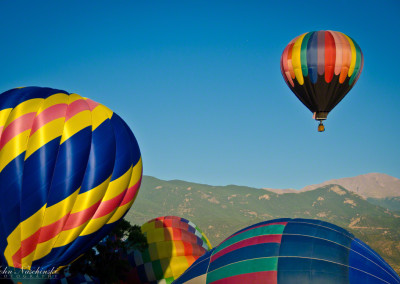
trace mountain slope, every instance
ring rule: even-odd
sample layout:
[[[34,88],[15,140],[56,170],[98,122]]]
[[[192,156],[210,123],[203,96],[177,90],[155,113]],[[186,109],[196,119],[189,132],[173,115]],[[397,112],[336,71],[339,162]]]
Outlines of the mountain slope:
[[[325,185],[334,184],[340,185],[349,190],[356,193],[361,196],[367,198],[382,198],[395,197],[400,196],[400,179],[385,174],[375,173],[368,173],[370,174],[361,175],[354,177],[335,179],[324,182],[320,184],[312,185],[304,187],[301,192],[312,190],[321,187]]]
[[[126,219],[135,224],[141,224],[155,217],[169,215],[176,215],[191,220],[203,230],[214,246],[236,231],[246,226],[265,220],[282,217],[314,218],[330,222],[347,229],[368,244],[379,253],[399,272],[400,268],[400,217],[388,210],[372,204],[356,194],[338,185],[328,185],[307,192],[279,194],[266,190],[240,186],[212,186],[181,181],[164,181],[151,177],[145,176],[138,196],[132,208],[127,214]]]

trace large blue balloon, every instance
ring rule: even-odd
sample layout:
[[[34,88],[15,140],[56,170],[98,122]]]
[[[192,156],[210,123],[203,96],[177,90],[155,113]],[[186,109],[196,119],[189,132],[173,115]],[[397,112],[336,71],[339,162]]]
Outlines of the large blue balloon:
[[[199,284],[212,283],[225,284],[248,283],[291,284],[295,283],[320,284],[339,284],[343,283],[356,284],[367,284],[400,283],[400,278],[392,268],[374,251],[367,245],[347,231],[337,226],[323,221],[304,219],[277,219],[256,224],[241,230],[229,237],[219,245],[201,257],[173,283],[178,284]]]
[[[49,88],[28,87],[10,90],[0,95],[0,263],[1,267],[51,270],[68,264],[103,238],[124,215],[133,203],[139,188],[142,174],[141,154],[135,137],[125,122],[116,114],[103,105],[75,94]]]

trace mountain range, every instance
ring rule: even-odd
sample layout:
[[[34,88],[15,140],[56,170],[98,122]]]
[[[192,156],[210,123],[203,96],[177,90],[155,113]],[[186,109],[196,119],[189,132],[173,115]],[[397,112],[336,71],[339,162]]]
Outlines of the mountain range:
[[[355,177],[328,181],[321,184],[308,186],[299,191],[258,188],[232,185],[222,186],[214,186],[177,180],[166,181],[144,175],[141,188],[133,206],[125,218],[133,224],[142,224],[153,218],[160,216],[173,215],[185,218],[193,222],[202,229],[214,246],[236,231],[252,224],[262,221],[281,217],[318,219],[330,222],[347,229],[374,249],[399,273],[400,269],[400,180],[387,175],[374,173]]]

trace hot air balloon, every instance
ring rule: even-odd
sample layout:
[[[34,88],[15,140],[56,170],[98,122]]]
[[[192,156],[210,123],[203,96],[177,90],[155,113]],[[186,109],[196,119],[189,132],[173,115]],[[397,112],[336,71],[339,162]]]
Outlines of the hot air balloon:
[[[70,263],[102,239],[124,215],[133,203],[140,187],[142,172],[142,162],[138,144],[131,130],[121,118],[105,106],[76,94],[49,88],[28,87],[9,90],[0,95],[0,266],[36,270],[55,270]]]
[[[337,226],[323,221],[306,219],[294,219],[282,218],[258,223],[243,229],[233,234],[212,250],[201,257],[173,283],[176,284],[234,283],[258,284],[262,283],[281,284],[303,283],[314,284],[335,284],[342,283],[357,284],[361,283],[376,284],[400,283],[400,278],[394,270],[374,251],[367,245],[347,231]]]
[[[320,121],[318,131],[324,131],[324,127],[322,121],[326,119],[328,114],[344,97],[352,88],[357,81],[362,71],[364,59],[360,48],[356,42],[346,35],[340,32],[330,31],[315,31],[300,35],[291,41],[285,48],[281,57],[281,70],[284,80],[292,91],[297,97],[310,111],[314,113],[314,119]]]
[[[134,268],[127,283],[161,283],[168,284],[178,277],[198,258],[211,248],[211,244],[203,232],[194,224],[186,219],[174,216],[157,217],[141,226],[142,231],[146,236],[149,248],[142,252],[136,250],[131,253],[129,257]]]

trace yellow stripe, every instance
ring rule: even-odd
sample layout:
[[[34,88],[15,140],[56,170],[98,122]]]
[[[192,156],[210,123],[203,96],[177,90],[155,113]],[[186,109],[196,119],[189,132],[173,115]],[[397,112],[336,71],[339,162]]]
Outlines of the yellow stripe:
[[[43,222],[42,227],[52,224],[57,221],[66,216],[70,212],[73,205],[78,194],[80,189],[78,189],[73,193],[62,201],[58,203],[47,208],[46,209]],[[52,249],[59,235],[58,233],[56,236],[49,240],[45,242],[38,244],[35,250],[32,255],[26,257],[28,261],[28,257],[31,263],[32,262],[43,257],[49,253]]]
[[[23,264],[26,263],[26,265],[31,265],[33,261],[34,261],[43,257],[50,253],[50,252],[53,247],[56,240],[58,236],[55,237],[45,242],[37,244],[36,249],[29,255],[23,258],[22,261]]]
[[[20,242],[21,228],[21,224],[19,224],[7,238],[7,242],[8,244],[4,252],[4,255],[8,264],[10,267],[14,267],[12,257],[19,249],[21,244]]]
[[[0,127],[5,125],[6,122],[12,110],[12,108],[7,108],[9,109],[4,109],[0,111]]]
[[[203,233],[202,234],[202,235],[206,241],[207,245],[210,251],[212,248],[212,246],[206,235]]]
[[[113,210],[112,212],[106,215],[96,219],[91,219],[84,224],[76,228],[67,231],[63,231],[60,236],[55,245],[57,247],[66,245],[74,240],[79,236],[87,235],[92,233],[98,230],[105,224],[106,224],[116,211],[117,210]],[[104,201],[108,200],[118,195],[127,187],[132,168],[131,167],[128,171],[119,178],[109,183],[108,182],[104,182],[93,190],[93,197],[89,197],[90,199],[90,203],[88,203],[92,205],[96,203],[96,197],[101,196],[106,189],[105,197],[101,200]],[[78,195],[76,203],[78,207],[72,209],[72,212],[75,213],[83,210],[87,208],[84,204],[85,201],[81,198],[88,196],[92,190],[88,191],[88,195],[82,194],[82,197]],[[103,188],[108,185],[108,189]]]
[[[47,208],[46,208],[44,220],[42,226],[47,226],[59,220],[71,212],[71,210],[74,205],[76,200],[79,193],[80,188],[74,192],[63,200]]]
[[[102,201],[102,202],[110,200],[122,193],[122,192],[128,188],[128,187],[132,172],[133,167],[130,167],[123,175],[109,183],[109,186]]]
[[[46,204],[30,217],[21,223],[22,228],[21,229],[21,240],[25,240],[26,239],[35,233],[41,226],[43,218],[45,212]]]
[[[59,104],[68,104],[68,95],[63,93],[58,93],[53,95],[52,95],[45,99],[40,108],[37,112],[36,116],[38,115],[45,110],[50,107]]]
[[[30,132],[30,128],[14,137],[10,140],[7,143],[0,151],[0,172],[15,158],[26,150],[27,143]]]
[[[108,224],[114,223],[115,222],[119,220],[124,215],[126,211],[128,211],[133,203],[133,202],[135,198],[133,200],[122,206],[118,207],[114,214],[107,223]]]
[[[107,222],[112,216],[116,210],[113,210],[112,212],[106,215],[96,219],[91,219],[87,225],[81,233],[80,236],[83,236],[91,234],[97,231],[107,223]]]
[[[83,100],[81,99],[85,100],[86,99],[81,96],[75,93],[73,93],[69,95],[69,104],[70,104],[75,101],[78,100]]]
[[[104,195],[104,193],[107,189],[111,176],[108,179],[98,186],[88,191],[78,195],[74,205],[71,211],[71,214],[79,212],[88,208],[100,200]],[[80,234],[88,224],[90,221],[89,219],[87,222],[75,228],[61,232],[58,237],[53,247],[59,247],[64,246],[75,240]]]
[[[127,179],[131,175],[132,167],[128,171],[119,178],[109,183],[110,178],[108,179],[100,185],[93,189],[84,193],[78,195],[74,206],[71,213],[75,213],[86,209],[97,202],[104,194],[104,190],[108,190],[102,201],[105,201],[113,198],[121,193],[129,182]],[[131,202],[120,207],[106,215],[96,219],[91,219],[81,226],[60,233],[53,247],[59,247],[64,246],[75,240],[79,236],[87,235],[95,232],[98,230],[111,219],[118,220],[120,214],[121,216],[130,208]],[[43,253],[47,251],[44,249]],[[139,166],[142,163],[138,163]]]
[[[152,222],[148,222],[142,225],[141,228],[142,233],[145,233],[151,230],[155,229],[155,223],[154,221]]]
[[[25,159],[26,160],[36,151],[43,146],[54,139],[61,136],[63,132],[65,118],[63,117],[54,120],[48,123],[40,128],[29,138],[28,142],[28,146],[26,150]]]
[[[146,235],[148,244],[149,243],[158,243],[165,240],[165,234],[164,232],[172,233],[172,232],[171,228],[166,227],[162,227],[160,228],[155,228],[149,231],[147,231],[147,235]]]
[[[167,259],[163,259],[163,260],[164,261],[160,262],[162,266],[163,276],[165,278],[169,278],[174,276],[173,273],[172,263],[171,262],[173,258],[171,256],[167,256]]]
[[[111,178],[111,176],[108,178],[102,183],[96,187],[88,191],[79,194],[72,209],[71,214],[84,210],[90,207],[96,203],[103,198],[109,184],[109,182]]]
[[[172,271],[172,276],[170,277],[174,277],[174,279],[178,278],[181,274],[182,275],[191,264],[192,263],[188,263],[188,260],[186,256],[173,256],[175,257],[171,257],[169,261],[168,266]]]
[[[0,152],[0,171],[2,171],[6,165],[12,161],[15,158],[26,150],[28,138],[30,133],[30,129],[25,131],[14,137],[4,146]],[[36,112],[40,107],[44,99],[32,99],[24,102],[20,104],[12,110],[7,119],[5,123],[4,127],[6,127],[13,121],[17,118],[27,113]]]
[[[100,104],[91,111],[92,115],[92,131],[93,131],[101,124],[106,120],[109,119],[111,119],[113,113],[111,110],[104,106]]]
[[[37,99],[33,99],[25,101],[20,104],[14,108],[13,109],[7,121],[4,126],[6,127],[13,121],[17,118],[28,113],[34,112],[36,113],[44,99],[40,99],[36,98]]]
[[[56,242],[55,243],[54,247],[59,247],[64,246],[70,243],[76,239],[87,224],[89,222],[86,222],[80,226],[69,230],[63,231],[60,233],[58,238]]]
[[[139,188],[133,198],[133,199],[126,204],[122,206],[118,207],[116,211],[112,217],[108,222],[108,225],[117,221],[124,215],[126,211],[130,209],[136,198]],[[129,189],[131,187],[138,183],[142,175],[142,159],[140,158],[139,162],[135,165],[132,171],[132,174],[130,182],[128,186]],[[152,222],[153,226],[154,228],[154,222],[153,224]]]
[[[137,183],[139,181],[142,176],[142,159],[141,156],[137,164],[133,167],[131,179],[129,185],[129,187],[131,187]]]
[[[109,183],[109,186],[103,199],[102,202],[109,200],[117,196],[123,192],[127,188],[131,174],[132,166],[127,172],[117,179]],[[116,207],[112,212],[104,216],[95,219],[91,219],[80,235],[87,235],[97,231],[105,224],[110,220],[116,211]]]
[[[46,204],[29,218],[19,224],[7,238],[8,245],[5,250],[4,254],[9,265],[13,267],[12,257],[21,247],[21,239],[23,240],[34,234],[37,230],[37,227],[40,227]]]
[[[306,34],[305,32],[303,35],[299,36],[299,37],[294,44],[293,48],[292,49],[292,63],[293,69],[295,73],[295,76],[299,84],[302,85],[304,84],[304,78],[302,73],[301,64],[301,47],[303,39]]]
[[[351,50],[351,62],[348,74],[348,77],[351,77],[354,71],[356,62],[356,49],[352,40],[346,35],[342,33],[346,38],[350,44]]]
[[[60,142],[60,144],[64,143],[67,140],[82,129],[91,125],[91,121],[90,112],[89,110],[85,110],[75,115],[67,121],[65,123],[64,129],[64,133],[62,134],[62,138]]]

